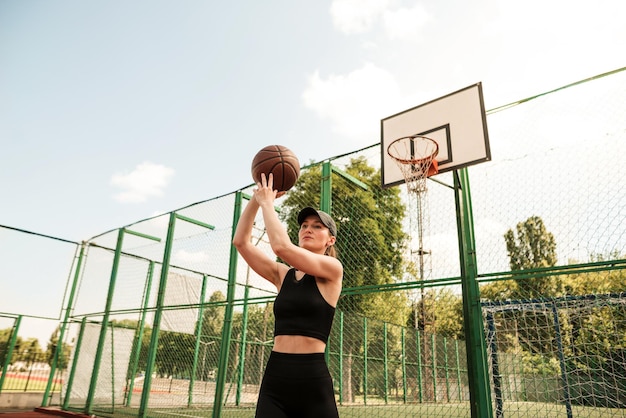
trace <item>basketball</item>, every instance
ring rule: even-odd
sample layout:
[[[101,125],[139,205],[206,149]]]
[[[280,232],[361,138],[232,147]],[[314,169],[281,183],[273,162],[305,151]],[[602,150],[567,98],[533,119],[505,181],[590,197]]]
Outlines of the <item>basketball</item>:
[[[263,148],[256,154],[252,162],[251,170],[253,179],[256,183],[261,182],[261,174],[265,173],[268,178],[271,172],[273,175],[273,189],[280,191],[286,191],[292,188],[296,182],[300,174],[300,166],[299,161],[295,154],[285,146],[277,145],[271,145]]]

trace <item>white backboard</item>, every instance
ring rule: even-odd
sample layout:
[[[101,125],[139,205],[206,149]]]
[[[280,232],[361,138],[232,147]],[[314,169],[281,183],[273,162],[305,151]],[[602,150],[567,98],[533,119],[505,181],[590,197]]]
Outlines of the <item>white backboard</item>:
[[[481,82],[383,119],[381,123],[382,187],[390,187],[404,183],[404,178],[395,161],[387,153],[388,146],[396,139],[407,136],[420,135],[428,137],[436,141],[439,147],[439,152],[436,158],[440,173],[491,160]]]

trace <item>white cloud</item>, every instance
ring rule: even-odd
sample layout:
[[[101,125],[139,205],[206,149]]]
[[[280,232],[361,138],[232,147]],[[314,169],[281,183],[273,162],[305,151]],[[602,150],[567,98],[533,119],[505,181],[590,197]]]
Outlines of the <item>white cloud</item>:
[[[334,0],[331,5],[330,12],[334,25],[341,31],[348,34],[357,33],[361,33],[369,30],[376,21],[390,4],[390,0]]]
[[[138,165],[134,170],[129,173],[119,174],[114,174],[111,179],[110,184],[115,187],[122,189],[122,191],[114,196],[115,199],[121,202],[137,203],[142,202],[151,197],[163,195],[163,190],[169,183],[175,172],[174,169],[149,162],[145,162]]]
[[[338,30],[347,34],[357,34],[369,31],[380,21],[388,38],[392,40],[414,41],[423,39],[421,33],[425,24],[433,20],[433,16],[428,12],[422,4],[417,3],[411,8],[404,7],[391,10],[393,5],[391,0],[334,0],[330,8],[331,17],[335,26]]]
[[[321,78],[319,72],[315,72],[308,80],[308,85],[303,94],[305,106],[315,111],[321,118],[330,120],[334,132],[355,139],[365,137],[369,140],[378,133],[380,119],[389,115],[391,106],[395,108],[400,100],[400,90],[397,83],[391,73],[372,64],[368,63],[362,67],[346,75],[330,75],[325,79]]]
[[[402,8],[392,11],[384,11],[383,16],[383,24],[386,32],[390,40],[418,41],[423,39],[422,30],[427,23],[433,20],[433,16],[420,4],[416,4],[412,9]]]

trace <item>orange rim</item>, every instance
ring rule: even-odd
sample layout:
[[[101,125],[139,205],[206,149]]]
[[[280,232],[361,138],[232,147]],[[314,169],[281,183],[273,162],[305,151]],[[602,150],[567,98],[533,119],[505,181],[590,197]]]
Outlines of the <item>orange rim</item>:
[[[430,160],[434,161],[435,158],[438,154],[438,146],[437,142],[430,138],[424,136],[418,135],[413,135],[399,138],[390,143],[387,148],[387,154],[392,158],[398,162],[404,164],[421,164]],[[418,158],[407,159],[399,156],[394,155],[392,152],[392,148],[396,144],[404,140],[409,139],[413,140],[417,138],[421,138],[431,142],[434,146],[434,150],[431,154],[424,157]]]

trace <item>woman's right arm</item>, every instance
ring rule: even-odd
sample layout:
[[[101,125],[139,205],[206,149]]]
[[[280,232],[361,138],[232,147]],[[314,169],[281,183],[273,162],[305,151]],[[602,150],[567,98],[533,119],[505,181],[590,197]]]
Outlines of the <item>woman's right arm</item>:
[[[239,253],[253,270],[262,277],[274,284],[278,288],[280,288],[280,283],[284,274],[278,262],[274,261],[264,252],[252,243],[252,232],[256,215],[259,208],[257,201],[253,198],[248,202],[239,219],[233,239],[233,244],[237,249]]]

